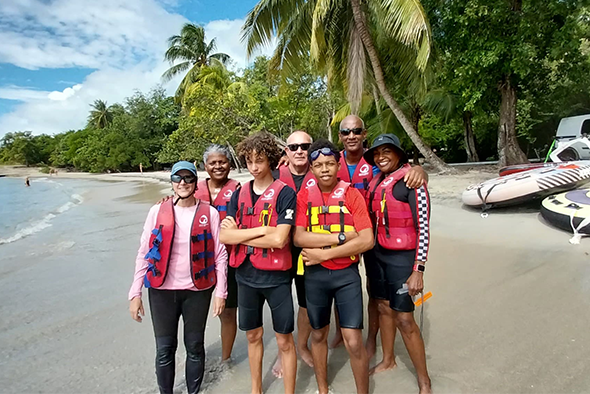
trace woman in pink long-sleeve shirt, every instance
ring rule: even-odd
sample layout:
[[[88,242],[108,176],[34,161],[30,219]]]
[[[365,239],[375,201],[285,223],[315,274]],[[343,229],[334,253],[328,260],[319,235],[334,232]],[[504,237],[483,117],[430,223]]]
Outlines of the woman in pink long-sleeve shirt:
[[[175,370],[175,355],[178,343],[178,327],[180,316],[184,319],[184,341],[187,355],[186,364],[186,383],[189,394],[198,393],[203,379],[205,361],[204,340],[204,332],[211,299],[214,291],[213,315],[217,316],[223,311],[227,294],[227,253],[225,247],[219,241],[220,222],[218,212],[207,204],[209,212],[209,227],[214,249],[214,271],[216,286],[203,290],[197,289],[191,275],[191,231],[196,212],[204,202],[195,199],[194,194],[197,180],[196,167],[191,163],[182,161],[175,164],[172,169],[171,178],[174,191],[174,235],[168,265],[163,267],[162,262],[152,265],[153,261],[145,258],[156,248],[162,253],[166,245],[154,246],[150,241],[162,205],[156,205],[150,209],[144,226],[137,257],[134,279],[129,294],[131,317],[140,323],[144,314],[141,293],[144,282],[149,288],[149,302],[156,342],[156,374],[160,393],[167,394],[173,392]],[[155,289],[156,277],[152,273],[165,269],[164,282]]]

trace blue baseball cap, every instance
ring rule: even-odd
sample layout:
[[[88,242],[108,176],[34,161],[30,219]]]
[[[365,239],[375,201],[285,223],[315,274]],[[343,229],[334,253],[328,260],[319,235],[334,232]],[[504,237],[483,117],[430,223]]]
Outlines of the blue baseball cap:
[[[187,170],[194,174],[196,176],[197,176],[197,172],[196,168],[194,164],[187,161],[179,161],[173,165],[171,172],[171,175],[175,175],[178,172],[182,170]]]

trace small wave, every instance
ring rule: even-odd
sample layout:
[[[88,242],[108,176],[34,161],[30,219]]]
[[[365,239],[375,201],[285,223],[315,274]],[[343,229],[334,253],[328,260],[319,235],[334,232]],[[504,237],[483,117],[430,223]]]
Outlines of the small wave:
[[[47,214],[42,220],[33,223],[29,226],[19,231],[12,236],[8,238],[0,238],[0,245],[9,243],[17,241],[23,238],[39,232],[46,228],[50,227],[53,225],[49,222],[58,215],[80,204],[84,201],[83,197],[77,194],[70,195],[75,202],[70,201],[66,203],[58,208],[52,213]]]

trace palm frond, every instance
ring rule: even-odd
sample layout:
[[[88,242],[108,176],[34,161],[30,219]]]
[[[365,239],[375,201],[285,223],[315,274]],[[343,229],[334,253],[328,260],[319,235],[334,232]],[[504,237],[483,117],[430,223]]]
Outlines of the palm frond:
[[[162,78],[163,82],[168,82],[175,77],[189,69],[191,67],[191,63],[190,61],[186,61],[175,65],[171,67],[163,73]]]
[[[230,57],[230,56],[224,53],[216,53],[209,56],[210,59],[215,59],[219,61],[224,65],[228,65],[227,64],[231,58]]]
[[[280,32],[289,21],[292,15],[297,13],[309,3],[315,3],[315,0],[261,0],[257,4],[248,14],[242,29],[242,35],[241,40],[246,42],[247,50],[247,56],[250,57],[255,49],[269,44],[275,34],[280,36]]]
[[[417,50],[416,63],[417,67],[421,70],[425,69],[430,57],[431,50],[432,34],[427,15],[419,0],[381,0],[368,2],[374,14],[383,33],[396,40]]]

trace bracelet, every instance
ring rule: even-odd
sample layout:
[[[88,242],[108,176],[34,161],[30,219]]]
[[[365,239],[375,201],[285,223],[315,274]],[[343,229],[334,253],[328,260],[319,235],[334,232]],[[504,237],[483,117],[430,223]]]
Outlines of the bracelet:
[[[424,273],[425,269],[425,265],[423,264],[415,264],[413,267],[413,271],[421,272]]]

